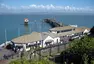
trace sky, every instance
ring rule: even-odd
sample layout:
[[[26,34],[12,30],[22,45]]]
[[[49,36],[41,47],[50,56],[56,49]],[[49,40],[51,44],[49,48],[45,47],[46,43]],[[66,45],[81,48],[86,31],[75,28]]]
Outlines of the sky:
[[[0,0],[0,13],[25,13],[40,12],[60,12],[75,13],[94,13],[94,0]]]

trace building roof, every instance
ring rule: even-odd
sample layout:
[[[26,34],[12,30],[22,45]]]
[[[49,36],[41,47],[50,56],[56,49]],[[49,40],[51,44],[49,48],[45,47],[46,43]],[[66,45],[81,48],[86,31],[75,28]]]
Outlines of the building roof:
[[[33,32],[30,34],[25,35],[12,39],[11,41],[17,44],[25,44],[34,42],[42,40],[44,40],[49,36],[53,38],[54,38],[58,35],[48,32],[40,32],[42,33],[37,32]]]
[[[83,32],[86,30],[84,29],[91,30],[89,28],[83,27],[81,27],[77,28],[79,27],[75,28],[75,30],[66,32],[62,32],[57,34],[59,36],[63,36],[70,35]]]
[[[57,37],[57,34],[56,34],[49,32],[41,32],[45,35],[50,36],[53,38]]]
[[[42,38],[44,37],[41,37],[41,33],[35,32],[30,33],[32,34],[25,35],[12,39],[12,42],[19,44],[23,44],[21,43],[27,44],[25,43],[30,43],[38,41],[43,40]]]
[[[83,27],[78,27],[81,28],[83,30],[87,29],[89,32],[91,28],[86,27],[82,26]]]
[[[68,32],[59,33],[56,35],[60,37],[61,36],[71,35],[75,33],[75,31],[70,31]]]
[[[68,26],[64,26],[62,27],[56,27],[49,30],[52,31],[59,31],[63,30],[74,29],[76,27]]]
[[[83,32],[87,29],[89,32],[90,30],[90,28],[84,27],[79,27],[75,29],[75,32]]]
[[[41,32],[41,34],[42,40],[46,39],[47,36],[48,38],[48,34],[45,32]]]

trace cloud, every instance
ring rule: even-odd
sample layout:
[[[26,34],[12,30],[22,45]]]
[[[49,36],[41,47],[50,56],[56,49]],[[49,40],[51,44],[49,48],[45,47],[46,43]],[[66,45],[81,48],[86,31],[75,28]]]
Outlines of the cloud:
[[[4,4],[0,4],[0,10],[7,10],[5,11],[10,10],[10,12],[13,8],[14,11],[16,8],[17,7],[9,6]]]
[[[18,13],[31,12],[93,12],[94,14],[94,8],[88,7],[80,7],[66,6],[57,6],[52,4],[48,5],[41,5],[43,4],[39,5],[33,4],[32,5],[24,6],[17,7],[11,6],[9,6],[5,4],[0,4],[0,12],[8,12],[6,13],[10,12],[12,13],[16,13],[20,12]]]

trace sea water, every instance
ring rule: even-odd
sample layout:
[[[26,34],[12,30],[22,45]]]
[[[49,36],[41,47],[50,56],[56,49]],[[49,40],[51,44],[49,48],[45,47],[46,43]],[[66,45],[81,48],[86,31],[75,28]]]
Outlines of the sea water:
[[[5,40],[5,35],[6,33],[7,40],[10,41],[12,39],[25,34],[28,34],[34,31],[41,32],[49,31],[50,27],[51,29],[50,25],[44,22],[43,23],[43,19],[47,18],[51,18],[56,19],[57,22],[61,22],[66,25],[73,24],[71,25],[85,26],[91,28],[93,25],[94,27],[94,15],[70,15],[66,14],[68,15],[62,15],[64,14],[60,15],[56,14],[57,15],[53,14],[34,14],[36,15],[32,14],[3,14],[1,15],[0,16],[0,44],[4,43],[6,39]],[[29,20],[28,26],[25,26],[24,23],[24,18],[28,18]]]

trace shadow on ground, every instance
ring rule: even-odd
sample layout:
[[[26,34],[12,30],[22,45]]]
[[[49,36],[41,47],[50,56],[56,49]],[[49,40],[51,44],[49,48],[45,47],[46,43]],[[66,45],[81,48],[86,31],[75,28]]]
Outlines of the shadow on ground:
[[[50,60],[55,62],[57,64],[65,64],[65,62],[68,64],[73,64],[71,63],[76,64],[84,64],[83,59],[83,57],[82,56],[77,54],[73,54],[65,53],[66,54],[61,53],[60,55],[57,55],[51,58],[49,58]],[[90,55],[89,54],[88,59],[89,57],[88,64],[91,64],[91,61],[92,59]]]

